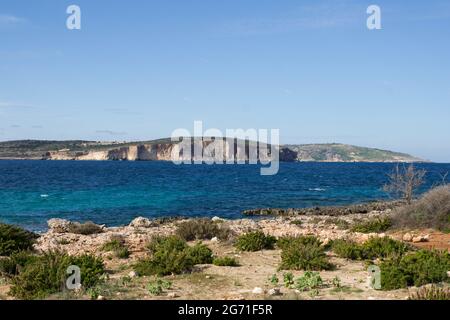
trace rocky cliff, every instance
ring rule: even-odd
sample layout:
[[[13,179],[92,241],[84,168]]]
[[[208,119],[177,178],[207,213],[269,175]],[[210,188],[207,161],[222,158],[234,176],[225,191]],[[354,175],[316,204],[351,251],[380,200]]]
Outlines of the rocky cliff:
[[[187,160],[199,161],[201,157],[214,158],[216,151],[212,148],[209,141],[193,139],[191,147],[192,153],[182,152],[180,144],[174,143],[169,139],[161,139],[152,141],[136,142],[103,142],[81,141],[37,141],[29,140],[0,142],[0,159],[34,159],[57,160],[113,160],[136,161],[156,161]],[[303,161],[332,162],[424,162],[424,160],[407,154],[377,149],[340,144],[306,144],[302,145],[284,145],[279,148],[279,159],[286,162]],[[228,159],[232,158],[238,161],[247,161],[255,158],[255,154],[249,152],[248,141],[244,144],[224,141],[222,159]],[[265,147],[257,153],[257,160],[268,160],[270,156],[270,147],[262,144],[258,147]]]

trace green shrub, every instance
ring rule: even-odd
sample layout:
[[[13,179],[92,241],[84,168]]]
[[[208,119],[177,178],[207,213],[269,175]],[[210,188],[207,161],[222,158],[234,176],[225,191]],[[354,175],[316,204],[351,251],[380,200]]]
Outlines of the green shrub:
[[[387,217],[380,217],[382,218],[376,217],[378,218],[373,218],[368,220],[357,223],[356,224],[352,226],[351,231],[355,232],[366,233],[378,233],[383,232],[387,230],[392,226],[392,222],[391,218]]]
[[[450,232],[450,185],[437,187],[432,189],[426,193],[418,200],[410,205],[397,208],[393,214],[393,226],[399,228],[413,228],[411,229],[432,228],[446,232]]]
[[[321,243],[320,239],[315,236],[302,236],[294,237],[289,236],[285,237],[282,237],[277,240],[277,246],[281,249],[294,245],[308,245],[308,244],[316,246],[321,246],[322,242]]]
[[[358,244],[352,241],[346,240],[334,240],[331,245],[331,247],[334,253],[343,258],[354,260],[370,260],[378,258],[383,259],[392,257],[401,256],[406,253],[409,249],[408,245],[407,245],[402,242],[394,240],[388,237],[374,237],[362,244]]]
[[[115,237],[110,240],[110,241],[106,243],[102,246],[101,250],[111,252],[113,252],[116,257],[120,259],[125,259],[129,258],[130,253],[128,248],[125,244],[124,238],[120,237]]]
[[[278,276],[275,274],[274,274],[269,278],[269,282],[273,285],[278,285],[279,281]]]
[[[325,250],[322,246],[315,244],[303,244],[295,242],[286,247],[286,245],[282,248],[280,270],[329,270],[333,268],[333,266],[328,260]]]
[[[230,236],[231,230],[227,227],[219,224],[207,218],[203,218],[201,219],[194,219],[183,222],[179,224],[177,229],[176,234],[186,241],[201,240],[208,240],[216,237],[222,240],[227,240]]]
[[[218,257],[213,259],[213,264],[217,266],[226,266],[235,267],[239,266],[239,264],[237,260],[235,258],[231,257]]]
[[[300,220],[293,220],[289,223],[292,225],[296,225],[301,226],[302,225],[302,221]]]
[[[29,251],[22,251],[11,254],[9,257],[0,258],[0,274],[8,277],[12,277],[18,275],[20,270],[27,264],[34,262],[32,261],[38,258]]]
[[[213,259],[212,254],[213,256],[212,250],[205,245],[201,243],[198,243],[193,246],[188,248],[189,255],[192,260],[193,264],[209,264],[213,262]]]
[[[25,250],[31,250],[35,241],[38,236],[34,233],[30,232],[19,227],[0,223],[0,256],[9,256],[13,253]]]
[[[103,232],[103,228],[100,226],[90,221],[84,223],[74,222],[69,225],[68,231],[69,233],[85,235],[89,235],[101,233]]]
[[[420,250],[416,252],[382,262],[380,266],[381,270],[381,285],[383,290],[391,290],[414,285],[415,286],[421,286],[430,283],[436,283],[448,280],[447,270],[450,270],[450,254],[447,252]]]
[[[262,231],[255,231],[240,236],[236,242],[236,246],[239,250],[244,251],[257,251],[265,249],[273,249],[276,242],[277,241],[275,237],[269,235],[265,235]]]
[[[175,274],[180,274],[191,270],[194,265],[187,249],[188,247],[185,241],[178,237],[173,236],[162,238],[155,238],[148,246],[151,256],[141,259],[135,264],[134,269],[139,275],[157,275],[162,276],[174,273]]]
[[[323,281],[319,273],[315,272],[307,271],[303,275],[296,279],[295,284],[295,288],[300,291],[307,291],[317,289],[323,286]]]
[[[147,290],[153,295],[158,296],[162,294],[165,288],[166,289],[170,289],[172,285],[173,284],[169,281],[162,279],[158,279],[154,281],[150,281],[147,286]]]
[[[139,275],[157,275],[162,276],[170,274],[179,274],[191,271],[191,270],[195,264],[204,264],[212,262],[212,251],[206,246],[200,243],[197,244],[190,248],[184,240],[177,236],[169,236],[167,237],[159,237],[152,240],[147,247],[150,252],[150,257],[147,257],[140,260],[135,264],[134,269]]]
[[[290,272],[288,272],[283,274],[283,282],[285,287],[287,288],[291,287],[294,283],[294,275]]]
[[[409,300],[450,300],[450,288],[446,288],[435,286],[437,285],[433,285],[431,286],[423,287],[418,290],[415,294],[410,295]]]
[[[12,285],[10,293],[15,297],[21,299],[41,299],[50,294],[59,292],[64,289],[67,276],[66,272],[68,267],[72,265],[78,266],[81,271],[81,284],[86,289],[94,286],[100,282],[101,278],[105,271],[102,260],[91,255],[83,255],[79,257],[69,257],[66,253],[56,252],[47,252],[42,255],[34,258],[24,265],[17,276],[12,279]]]

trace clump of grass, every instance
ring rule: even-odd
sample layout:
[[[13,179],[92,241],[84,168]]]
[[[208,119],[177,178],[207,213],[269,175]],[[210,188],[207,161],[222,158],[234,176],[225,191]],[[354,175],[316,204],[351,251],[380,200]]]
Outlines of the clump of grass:
[[[303,276],[298,277],[295,281],[295,288],[300,291],[307,291],[314,290],[318,289],[323,286],[323,281],[319,273],[317,272],[306,271]]]
[[[65,283],[67,268],[72,265],[79,267],[81,272],[81,284],[84,289],[93,287],[102,281],[102,277],[105,272],[103,261],[95,256],[86,254],[78,257],[70,256],[65,253],[55,251],[53,252],[46,252],[40,256],[36,256],[27,260],[18,273],[12,280],[12,285],[10,294],[19,299],[41,299],[51,294],[59,292],[64,288]]]
[[[324,224],[327,225],[331,225],[331,224],[335,225],[341,230],[345,230],[350,228],[350,223],[343,219],[337,218],[333,217],[335,218],[329,218],[324,221]]]
[[[226,226],[218,223],[206,218],[202,218],[200,219],[194,219],[183,222],[179,224],[177,229],[176,234],[182,238],[187,241],[200,240],[208,240],[217,237],[218,239],[225,240],[229,239],[231,233],[230,229]]]
[[[289,222],[291,223],[289,224],[294,225],[301,226],[303,222],[300,220],[293,220]]]
[[[277,245],[282,249],[280,269],[283,270],[307,270],[311,271],[318,270],[329,270],[333,268],[333,266],[328,260],[328,258],[325,252],[325,248],[321,245],[321,241],[317,237],[311,236],[304,236],[300,237],[290,237],[280,238]]]
[[[396,258],[386,260],[382,262],[380,266],[381,272],[381,285],[383,290],[390,290],[402,288],[409,286],[420,286],[431,283],[437,283],[448,280],[447,272],[450,270],[450,254],[446,252],[423,250],[419,250],[419,251]]]
[[[84,223],[74,222],[69,225],[68,230],[69,233],[85,235],[89,235],[101,233],[103,232],[103,228],[100,226],[90,221]]]
[[[172,284],[170,281],[158,278],[157,280],[151,281],[147,284],[147,290],[153,295],[157,296],[161,295],[164,291],[166,289],[170,289],[172,285]]]
[[[31,250],[35,241],[39,237],[36,234],[16,226],[0,223],[0,256],[9,256],[14,253],[25,250]]]
[[[121,237],[113,237],[113,238],[102,246],[101,250],[109,252],[113,252],[116,257],[120,259],[128,259],[130,255],[129,249],[128,248],[125,243],[125,240]]]
[[[291,287],[294,283],[294,275],[290,272],[288,272],[283,274],[283,282],[285,287],[287,288]]]
[[[450,288],[445,288],[434,285],[430,285],[432,286],[426,286],[421,288],[415,293],[410,295],[408,299],[409,300],[450,300]]]
[[[187,244],[186,241],[177,236],[170,236],[166,237],[156,237],[148,244],[149,256],[141,259],[134,265],[134,269],[138,274],[143,276],[148,275],[155,275],[162,276],[172,274],[180,274],[190,272],[195,264],[207,264],[212,262],[212,251],[206,246],[200,243],[199,243],[192,247]]]
[[[36,255],[29,251],[19,251],[21,252],[16,252],[7,257],[0,258],[0,274],[6,277],[10,278],[18,275],[20,270],[26,265],[33,262],[33,260],[37,259]]]
[[[377,217],[365,221],[359,222],[353,225],[351,229],[351,231],[355,232],[368,233],[378,233],[383,232],[387,230],[392,226],[392,222],[391,218],[387,217]]]
[[[213,259],[213,264],[217,266],[226,266],[235,267],[239,266],[239,264],[237,260],[235,258],[231,257],[218,257]]]
[[[354,260],[370,260],[378,258],[383,259],[394,257],[402,256],[409,250],[409,246],[402,242],[386,237],[374,237],[362,244],[359,244],[349,240],[336,240],[331,243],[331,248],[334,253],[343,258]]]
[[[431,228],[446,232],[450,232],[450,185],[444,185],[432,189],[426,193],[418,200],[409,205],[398,208],[394,211],[393,218],[393,225],[397,228]]]
[[[237,240],[235,245],[238,250],[245,251],[259,251],[265,249],[274,249],[274,246],[277,241],[275,237],[269,235],[265,235],[262,231],[254,231],[240,236]]]

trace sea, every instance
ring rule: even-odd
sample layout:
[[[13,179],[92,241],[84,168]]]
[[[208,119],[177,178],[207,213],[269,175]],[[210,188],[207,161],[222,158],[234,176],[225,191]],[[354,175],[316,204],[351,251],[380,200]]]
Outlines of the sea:
[[[271,176],[260,175],[260,166],[247,164],[179,165],[170,162],[58,161],[2,160],[0,164],[0,222],[19,225],[33,231],[46,231],[48,219],[61,218],[80,222],[91,221],[109,226],[127,225],[133,218],[140,216],[155,218],[179,216],[190,217],[210,217],[217,216],[230,219],[243,218],[242,210],[268,207],[281,208],[299,208],[319,206],[356,204],[376,200],[389,200],[391,196],[383,191],[383,187],[388,181],[388,175],[396,164],[382,163],[323,163],[311,162],[281,163],[278,174]],[[417,193],[422,193],[443,182],[443,176],[450,171],[450,164],[422,163],[414,166],[427,171],[426,181]]]

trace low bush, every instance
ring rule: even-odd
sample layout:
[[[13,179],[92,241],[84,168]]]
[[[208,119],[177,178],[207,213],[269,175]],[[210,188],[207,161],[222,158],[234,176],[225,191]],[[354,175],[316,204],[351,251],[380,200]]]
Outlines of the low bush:
[[[426,286],[421,288],[415,293],[409,296],[408,300],[450,300],[450,288],[447,288],[439,287],[435,285],[430,285],[432,286]]]
[[[67,276],[66,272],[68,267],[72,265],[78,266],[81,271],[81,284],[83,288],[87,289],[94,286],[100,282],[105,271],[102,260],[91,255],[84,255],[77,257],[73,257],[61,252],[53,251],[55,252],[47,252],[40,256],[37,256],[24,265],[18,274],[12,280],[12,286],[10,292],[14,297],[21,299],[40,299],[44,298],[50,294],[59,292],[64,289]]]
[[[139,260],[134,266],[134,270],[140,275],[157,275],[162,276],[170,274],[179,274],[191,271],[195,264],[206,264],[212,262],[212,251],[205,245],[199,243],[191,247],[188,246],[186,242],[178,236],[170,236],[166,237],[158,237],[153,239],[148,245],[150,256]]]
[[[393,225],[397,228],[431,228],[446,232],[450,232],[450,184],[432,189],[426,193],[418,200],[410,205],[404,206],[396,209],[393,214]]]
[[[69,225],[68,231],[69,233],[85,235],[89,235],[101,233],[103,232],[103,228],[100,226],[94,223],[89,221],[89,222],[82,223],[74,222]]]
[[[383,232],[387,230],[392,226],[392,222],[391,218],[387,217],[376,217],[378,218],[373,218],[368,220],[356,223],[351,227],[351,231],[355,232],[368,233],[378,233]]]
[[[219,224],[207,218],[200,219],[194,219],[183,222],[179,224],[177,229],[176,234],[186,241],[201,240],[208,240],[216,237],[222,240],[227,240],[230,236],[231,232],[229,228],[222,224]]]
[[[383,290],[390,290],[402,288],[409,286],[420,286],[431,283],[436,283],[448,280],[447,272],[450,270],[450,255],[448,252],[444,252],[424,250],[419,250],[419,251],[389,260],[383,261],[380,266],[381,270],[381,285]]]
[[[294,237],[289,236],[285,237],[282,237],[277,240],[277,246],[281,249],[294,245],[308,245],[308,244],[317,246],[321,246],[322,242],[321,243],[320,239],[315,236],[302,236]]]
[[[19,227],[0,223],[0,256],[9,256],[14,253],[25,250],[31,250],[35,241],[39,237],[34,233],[30,232]]]
[[[372,260],[378,258],[383,259],[401,256],[409,250],[409,246],[399,241],[394,240],[388,237],[374,237],[362,244],[359,244],[349,240],[334,240],[331,245],[331,248],[334,253],[343,258],[354,260]]]
[[[282,250],[281,255],[281,259],[280,270],[329,270],[333,268],[333,266],[328,260],[328,258],[325,252],[325,248],[320,245],[320,242],[312,242],[312,238],[308,239],[307,243],[303,243],[305,238],[295,238],[297,239],[289,243],[290,242],[284,242],[281,246]]]
[[[29,251],[21,251],[12,254],[8,257],[0,258],[0,274],[7,277],[12,277],[18,275],[20,270],[27,264],[34,262],[32,261],[38,258]]]
[[[130,253],[128,248],[125,243],[124,239],[121,237],[113,237],[110,241],[106,243],[102,246],[101,250],[111,252],[113,252],[116,257],[120,259],[125,259],[129,258]]]
[[[211,264],[213,261],[213,255],[212,250],[205,245],[201,243],[198,243],[193,246],[188,248],[187,248],[189,255],[192,260],[193,264]]]
[[[147,286],[147,290],[153,295],[157,296],[161,295],[164,291],[164,289],[170,289],[172,285],[173,284],[169,281],[162,279],[158,279],[154,281],[150,281]]]
[[[237,260],[235,258],[231,257],[218,257],[213,259],[213,264],[217,266],[226,266],[235,267],[239,266],[239,264]]]
[[[299,290],[300,291],[307,291],[311,290],[318,289],[322,286],[323,286],[323,281],[319,273],[317,272],[306,271],[303,276],[298,277],[295,281],[295,286],[294,284],[295,289]]]
[[[277,241],[275,237],[269,235],[265,235],[262,231],[254,231],[240,236],[237,240],[235,245],[239,250],[244,251],[259,251],[265,249],[274,249],[274,246]]]

